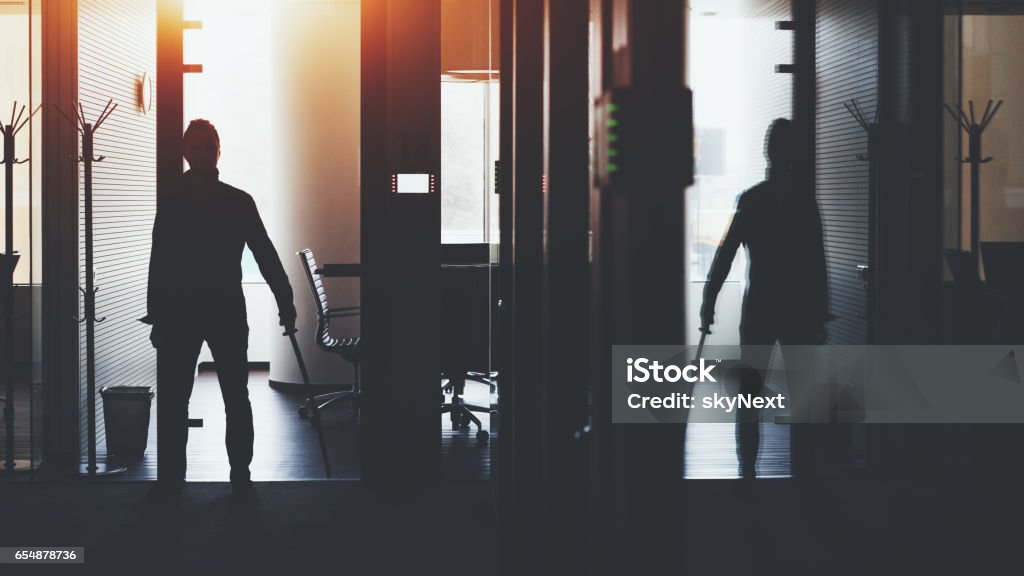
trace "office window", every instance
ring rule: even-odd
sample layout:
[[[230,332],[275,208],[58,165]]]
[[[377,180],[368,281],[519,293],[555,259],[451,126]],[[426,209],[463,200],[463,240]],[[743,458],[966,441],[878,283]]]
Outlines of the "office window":
[[[499,4],[497,0],[441,0],[441,175],[439,186],[441,197],[441,243],[498,243],[498,201],[495,195],[494,164],[498,157],[499,95]]]
[[[496,243],[498,239],[498,203],[494,191],[494,162],[497,158],[498,144],[498,114],[499,82],[488,73],[459,76],[446,75],[442,78],[441,87],[442,115],[442,199],[442,243]]]

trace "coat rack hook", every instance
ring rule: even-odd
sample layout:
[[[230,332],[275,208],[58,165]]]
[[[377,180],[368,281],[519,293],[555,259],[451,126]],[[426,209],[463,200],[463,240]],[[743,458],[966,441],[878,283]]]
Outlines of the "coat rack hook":
[[[35,115],[42,107],[41,103],[40,105],[35,108],[35,110],[31,111],[29,115],[15,128],[14,132],[17,134]]]
[[[982,129],[983,130],[987,127],[1003,104],[1003,100],[999,100],[995,105],[990,114],[983,120]]]
[[[14,118],[12,112],[12,121],[10,125],[13,127],[19,125],[25,112],[26,106],[23,104],[20,110],[17,115],[17,118]],[[16,102],[15,105],[16,108]]]

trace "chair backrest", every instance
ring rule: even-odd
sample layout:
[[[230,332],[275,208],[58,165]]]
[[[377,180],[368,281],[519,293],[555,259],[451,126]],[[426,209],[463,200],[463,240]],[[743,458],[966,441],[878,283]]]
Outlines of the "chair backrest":
[[[316,271],[316,262],[311,250],[307,248],[300,251],[298,255],[303,264],[304,272],[314,300],[319,325],[326,327],[328,320],[328,312],[329,308],[326,295],[321,276]]]

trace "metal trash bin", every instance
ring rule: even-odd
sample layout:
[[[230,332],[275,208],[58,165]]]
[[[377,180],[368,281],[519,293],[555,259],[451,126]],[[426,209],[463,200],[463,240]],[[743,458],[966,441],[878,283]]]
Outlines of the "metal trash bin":
[[[150,386],[109,386],[100,390],[103,401],[103,410],[106,434],[107,454],[122,460],[138,459],[144,455],[147,445],[152,400],[155,396]]]

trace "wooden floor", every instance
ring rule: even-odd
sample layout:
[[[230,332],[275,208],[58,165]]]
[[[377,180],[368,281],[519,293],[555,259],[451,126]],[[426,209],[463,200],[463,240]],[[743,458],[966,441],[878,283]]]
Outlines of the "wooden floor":
[[[687,437],[684,446],[684,477],[688,479],[732,479],[739,478],[739,466],[735,433],[735,424],[727,423],[693,423],[686,426]],[[756,468],[758,478],[786,478],[791,476],[790,459],[789,426],[762,422],[761,426],[761,441]]]
[[[255,431],[254,454],[251,470],[253,481],[285,481],[326,479],[315,431],[308,420],[298,417],[297,408],[303,399],[300,394],[276,390],[269,387],[267,371],[253,371],[250,376],[249,390],[254,412]],[[189,430],[187,481],[226,481],[229,469],[224,441],[225,423],[222,401],[215,373],[203,371],[197,378],[190,406],[190,417],[203,419],[205,426]],[[439,431],[441,442],[442,471],[447,479],[478,480],[490,478],[491,445],[477,445],[475,431],[452,431],[446,415],[439,415]],[[359,429],[348,403],[337,403],[322,411],[322,423],[329,452],[333,479],[354,480],[360,478]],[[156,408],[153,404],[147,455],[140,461],[129,465],[129,471],[119,478],[127,480],[151,480],[156,478]],[[467,384],[466,402],[487,405],[492,401],[487,386]],[[482,414],[481,419],[485,429],[491,429],[490,417]]]
[[[701,422],[691,422],[686,427],[686,436],[684,444],[684,478],[689,479],[734,479],[740,477],[735,423]],[[786,478],[791,476],[790,449],[790,430],[788,425],[773,424],[778,411],[763,411],[760,416],[764,419],[760,424],[760,444],[756,466],[756,473],[758,478]],[[694,393],[698,398],[716,393],[739,393],[738,388],[723,388],[719,385],[702,383],[695,386]],[[783,384],[770,377],[765,386],[769,394],[784,391]]]
[[[30,442],[32,438],[30,431],[34,428],[38,433],[41,429],[41,421],[32,421],[32,410],[35,409],[37,419],[39,406],[33,406],[31,395],[30,374],[26,371],[18,371],[14,384],[13,404],[14,412],[13,430],[14,446],[14,458],[18,460],[28,460],[33,456]],[[7,423],[0,412],[0,454],[2,459],[6,461]],[[0,385],[0,396],[5,396],[6,383]],[[0,410],[4,408],[4,403],[0,401]],[[35,448],[39,449],[39,441]]]
[[[301,395],[269,388],[267,371],[254,371],[250,376],[249,390],[254,412],[256,434],[252,476],[255,481],[285,481],[325,479],[324,471],[315,432],[308,420],[299,417],[295,410],[302,400]],[[223,404],[214,372],[202,372],[197,379],[191,404],[191,417],[204,419],[204,427],[190,430],[188,481],[224,481],[229,471],[224,443]],[[685,477],[689,479],[726,479],[739,477],[734,424],[708,423],[691,423],[687,428],[684,452]],[[472,431],[452,431],[447,415],[438,415],[443,475],[448,479],[477,480],[490,478],[493,446],[479,446]],[[329,407],[323,414],[323,425],[330,455],[333,479],[355,480],[360,477],[359,454],[359,429],[346,402]],[[789,426],[762,422],[757,472],[762,479],[790,477]],[[29,451],[29,385],[21,381],[16,389],[15,403],[16,415],[16,458],[27,458]],[[153,404],[147,455],[139,462],[130,463],[128,472],[118,478],[129,480],[152,480],[156,478],[156,408]],[[494,401],[486,386],[469,382],[466,393],[467,403],[487,405]],[[496,440],[496,431],[488,415],[480,415],[483,425],[492,435],[492,445]],[[0,425],[0,454],[4,445],[4,429]],[[101,444],[98,451],[102,460],[105,447]]]

